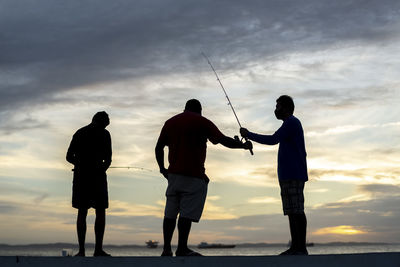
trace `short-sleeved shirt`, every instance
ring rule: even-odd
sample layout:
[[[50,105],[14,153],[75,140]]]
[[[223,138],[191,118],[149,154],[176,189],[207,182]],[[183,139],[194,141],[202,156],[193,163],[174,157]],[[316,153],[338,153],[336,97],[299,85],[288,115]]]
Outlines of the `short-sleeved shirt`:
[[[197,113],[188,111],[178,114],[166,121],[161,131],[158,142],[163,145],[168,146],[169,150],[168,159],[169,163],[168,172],[171,173],[208,179],[205,173],[205,169],[204,165],[206,157],[207,140],[211,141],[214,144],[218,144],[223,136],[224,136],[215,125],[214,123]]]
[[[102,168],[106,163],[110,164],[112,155],[111,138],[110,134],[107,130],[100,127],[96,127],[93,123],[88,125],[80,129],[74,134],[67,153],[67,160],[75,166],[75,169],[88,169],[90,170]]]
[[[73,187],[72,198],[72,206],[75,208],[108,208],[108,199],[107,178],[105,168],[111,163],[112,151],[110,133],[105,129],[97,127],[90,123],[76,132],[73,137],[67,152],[67,160],[74,165]]]
[[[259,143],[270,145],[274,145],[279,143],[278,158],[278,176],[279,180],[298,180],[307,181],[308,179],[306,156],[306,153],[303,128],[300,121],[294,116],[291,116],[285,120],[280,128],[272,135],[262,135],[249,132],[248,138]]]

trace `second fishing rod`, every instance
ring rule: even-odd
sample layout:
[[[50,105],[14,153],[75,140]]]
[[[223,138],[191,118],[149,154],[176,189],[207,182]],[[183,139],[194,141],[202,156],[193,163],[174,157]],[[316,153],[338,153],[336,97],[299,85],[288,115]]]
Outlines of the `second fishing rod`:
[[[222,83],[215,69],[211,63],[209,59],[205,54],[206,53],[202,52],[202,55],[206,60],[210,66],[214,73],[225,95],[227,100],[228,100],[228,104],[231,108],[236,119],[240,128],[242,128],[241,124],[236,113],[232,104]],[[252,149],[248,150],[250,151],[251,155],[255,155],[254,154]],[[247,140],[248,142],[248,138],[244,138],[246,142]]]

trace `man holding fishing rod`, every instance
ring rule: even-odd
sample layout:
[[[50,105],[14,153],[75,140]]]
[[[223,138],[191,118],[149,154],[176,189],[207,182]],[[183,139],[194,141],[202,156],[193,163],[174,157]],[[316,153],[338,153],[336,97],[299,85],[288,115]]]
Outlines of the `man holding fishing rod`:
[[[77,221],[76,223],[79,246],[79,252],[75,255],[85,257],[85,240],[87,227],[86,220],[89,208],[94,208],[96,211],[96,217],[94,229],[95,231],[95,247],[94,256],[106,257],[111,255],[103,251],[103,241],[106,219],[106,210],[109,204],[108,200],[107,177],[106,172],[111,163],[112,157],[111,137],[109,132],[105,129],[110,123],[109,117],[106,112],[102,111],[95,114],[90,124],[78,130],[74,135],[68,149],[66,157],[67,161],[74,165],[72,206],[78,210]]]
[[[199,222],[205,203],[209,179],[205,173],[204,163],[206,156],[207,139],[214,144],[221,144],[226,147],[231,148],[239,148],[251,150],[253,146],[249,140],[243,143],[237,139],[234,139],[226,136],[209,120],[202,116],[202,107],[199,101],[195,99],[192,99],[187,101],[183,112],[174,116],[165,122],[160,134],[155,150],[156,159],[159,166],[160,172],[168,181],[168,186],[166,192],[167,199],[166,203],[163,223],[164,245],[162,256],[172,256],[171,241],[176,225],[176,218],[179,213],[178,226],[178,247],[176,251],[176,256],[200,256],[202,255],[189,249],[187,245],[192,222]],[[164,165],[164,148],[167,145],[169,149],[168,156],[169,166],[167,170]]]
[[[292,240],[291,247],[280,255],[308,255],[306,247],[306,234],[307,220],[304,211],[304,196],[303,192],[305,183],[308,179],[304,135],[301,123],[293,114],[294,110],[294,103],[292,97],[285,95],[281,95],[276,101],[275,117],[283,122],[282,126],[272,135],[263,135],[250,132],[245,128],[241,128],[240,132],[243,137],[262,144],[271,145],[279,144],[278,159],[278,175],[284,215],[288,215],[289,219],[290,231]]]

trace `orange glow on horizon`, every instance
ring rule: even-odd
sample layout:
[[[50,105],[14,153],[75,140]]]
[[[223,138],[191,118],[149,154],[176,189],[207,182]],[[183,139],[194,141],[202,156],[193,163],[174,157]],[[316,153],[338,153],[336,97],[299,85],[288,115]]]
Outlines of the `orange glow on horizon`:
[[[335,234],[342,235],[355,235],[366,234],[367,232],[360,229],[357,229],[353,226],[346,225],[343,225],[339,226],[331,227],[321,228],[316,231],[312,234],[319,235]]]

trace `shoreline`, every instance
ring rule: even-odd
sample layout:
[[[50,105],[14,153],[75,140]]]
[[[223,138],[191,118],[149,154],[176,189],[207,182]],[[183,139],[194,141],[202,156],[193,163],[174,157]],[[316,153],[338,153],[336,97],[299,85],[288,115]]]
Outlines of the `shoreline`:
[[[186,266],[195,267],[214,267],[229,266],[233,267],[272,266],[280,267],[287,266],[293,266],[300,267],[305,266],[309,267],[318,266],[330,267],[337,266],[354,266],[371,267],[375,266],[396,267],[400,266],[400,252],[384,252],[382,253],[339,254],[299,256],[215,256],[193,257],[143,257],[139,256],[127,257],[112,257],[108,258],[96,257],[87,257],[83,258],[77,257],[60,257],[4,256],[0,256],[0,266],[5,267],[21,267],[25,266],[36,267],[48,267],[52,266],[63,267],[72,266],[76,267],[87,266],[104,266],[123,267],[128,266],[143,267],[141,266],[164,267]]]
[[[328,242],[324,243],[312,242],[316,246],[365,246],[386,245],[400,245],[400,243],[376,242],[344,242],[336,241],[334,242]],[[47,246],[60,247],[78,247],[78,243],[57,242],[53,243],[42,243],[20,244],[12,244],[0,243],[0,248],[3,247],[43,247]],[[239,247],[261,247],[282,246],[287,246],[287,243],[268,243],[261,242],[257,243],[232,243]],[[103,247],[114,247],[118,248],[125,247],[134,247],[141,248],[147,246],[144,244],[104,244]],[[86,243],[86,247],[91,248],[89,247],[94,247],[94,243]],[[197,244],[189,244],[188,247],[197,247]],[[171,246],[176,247],[176,244]],[[160,247],[163,244],[159,244]]]

